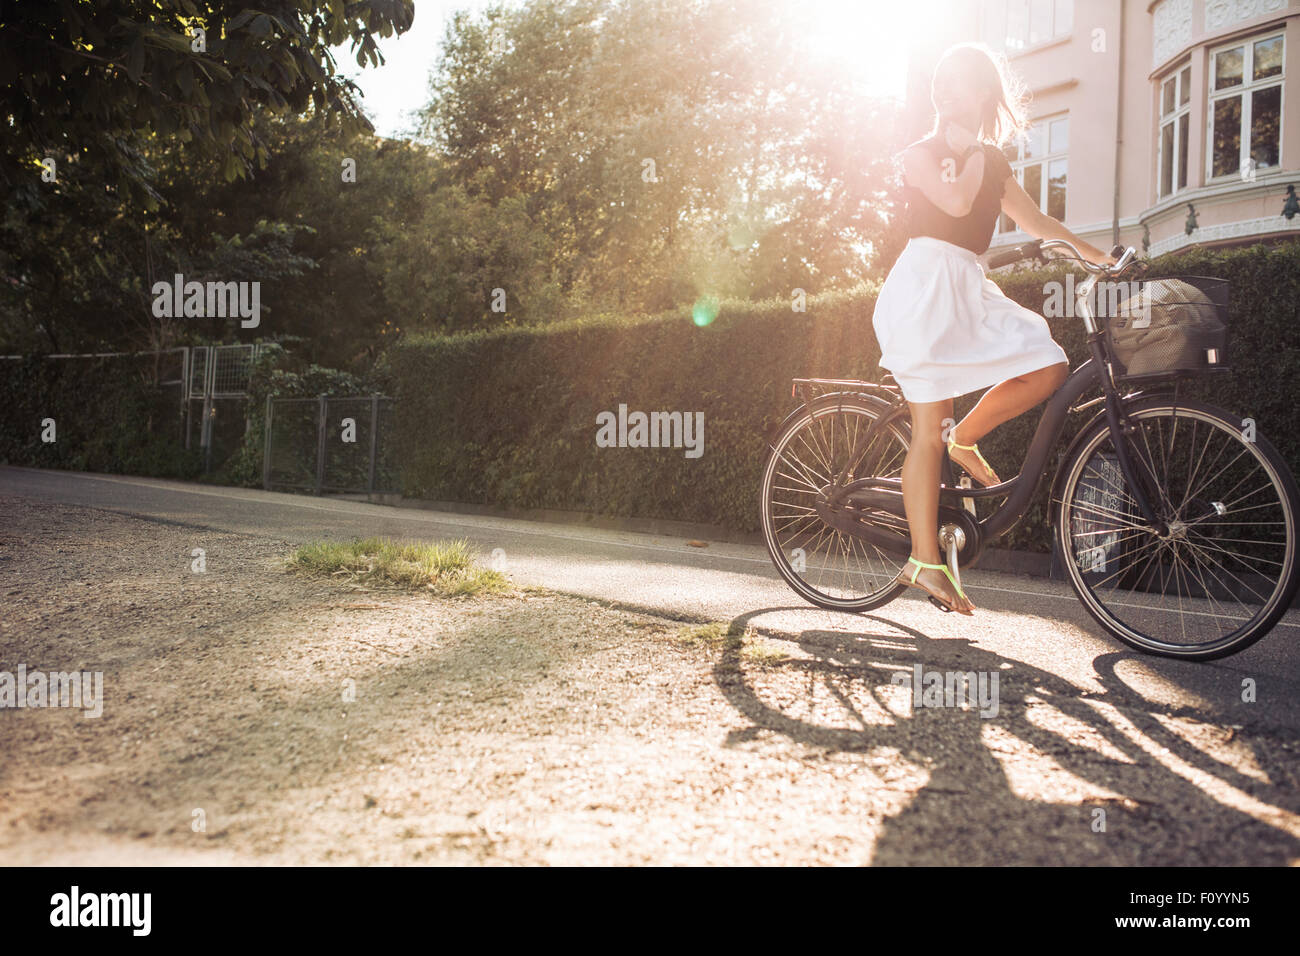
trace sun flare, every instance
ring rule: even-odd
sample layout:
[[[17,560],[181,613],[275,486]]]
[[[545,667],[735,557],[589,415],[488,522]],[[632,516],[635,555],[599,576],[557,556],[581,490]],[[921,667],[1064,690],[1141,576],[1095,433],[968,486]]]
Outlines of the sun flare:
[[[934,23],[933,17],[941,15],[941,0],[788,0],[808,25],[807,40],[812,50],[829,61],[842,65],[848,77],[870,95],[901,97],[905,88],[908,51],[915,37]]]

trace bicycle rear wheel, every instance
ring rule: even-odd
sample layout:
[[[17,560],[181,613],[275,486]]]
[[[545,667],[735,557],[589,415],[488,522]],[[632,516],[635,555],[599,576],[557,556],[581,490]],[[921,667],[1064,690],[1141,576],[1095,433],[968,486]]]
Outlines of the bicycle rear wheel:
[[[911,434],[906,419],[895,419],[869,440],[866,436],[870,426],[893,407],[869,396],[848,396],[820,401],[790,417],[774,441],[763,472],[760,494],[760,520],[767,549],[779,573],[798,594],[816,606],[832,610],[863,611],[883,605],[901,593],[906,586],[891,583],[907,559],[887,553],[875,545],[828,526],[816,512],[816,501],[845,470],[854,478],[900,477]]]
[[[1103,417],[1093,424],[1079,441],[1077,454],[1066,464],[1060,499],[1054,501],[1056,534],[1072,586],[1091,615],[1117,639],[1151,654],[1206,661],[1238,652],[1264,636],[1286,614],[1300,578],[1296,538],[1300,494],[1285,461],[1265,438],[1244,434],[1239,420],[1212,405],[1153,396],[1125,407],[1134,432],[1126,439],[1140,471],[1150,476],[1152,487],[1143,489],[1167,526],[1164,533],[1143,527],[1136,502],[1120,471],[1112,436]]]

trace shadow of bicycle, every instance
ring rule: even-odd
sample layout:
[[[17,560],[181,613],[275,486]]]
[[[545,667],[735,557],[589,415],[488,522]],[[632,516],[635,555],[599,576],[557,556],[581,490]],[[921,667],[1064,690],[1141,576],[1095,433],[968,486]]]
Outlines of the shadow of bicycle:
[[[1290,743],[1266,733],[1252,733],[1249,743],[1222,729],[1220,718],[1150,700],[1125,682],[1115,666],[1135,655],[1110,652],[1092,662],[1101,691],[1086,690],[1050,671],[1002,656],[965,639],[937,640],[887,619],[862,614],[849,631],[806,629],[794,637],[757,631],[791,655],[778,663],[753,664],[737,639],[726,646],[713,673],[722,694],[751,724],[728,735],[727,746],[746,746],[775,732],[817,761],[857,760],[866,788],[901,791],[900,810],[884,816],[870,856],[872,865],[1284,865],[1300,858],[1300,801]],[[790,608],[765,608],[736,617],[730,631],[740,635],[759,617]],[[788,675],[800,676],[804,694],[791,701]],[[961,707],[963,686],[972,693]]]

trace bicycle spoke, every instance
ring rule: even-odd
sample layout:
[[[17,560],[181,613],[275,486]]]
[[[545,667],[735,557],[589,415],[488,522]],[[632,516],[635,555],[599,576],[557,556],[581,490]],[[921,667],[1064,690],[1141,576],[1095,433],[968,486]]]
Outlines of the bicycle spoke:
[[[818,407],[774,447],[766,478],[764,520],[772,549],[783,556],[785,571],[810,599],[850,602],[870,600],[891,591],[901,558],[885,552],[877,542],[826,523],[819,509],[828,490],[851,480],[870,478],[899,478],[907,447],[905,432],[891,424],[867,437],[878,420],[859,404],[847,401],[843,405]],[[906,534],[906,525],[901,516],[872,518],[872,509],[856,503],[835,506],[849,521],[877,522],[881,532]],[[796,549],[802,553],[802,563],[797,561]]]
[[[1159,504],[1161,526],[1146,528],[1121,472],[1115,467],[1111,434],[1100,427],[1083,460],[1075,460],[1072,479],[1060,503],[1063,532],[1068,531],[1071,580],[1082,597],[1117,636],[1160,652],[1215,650],[1257,635],[1266,613],[1276,619],[1277,597],[1295,572],[1294,503],[1277,481],[1275,468],[1255,444],[1243,443],[1229,418],[1187,405],[1160,406],[1152,403],[1129,414],[1136,436],[1128,439],[1134,462]]]

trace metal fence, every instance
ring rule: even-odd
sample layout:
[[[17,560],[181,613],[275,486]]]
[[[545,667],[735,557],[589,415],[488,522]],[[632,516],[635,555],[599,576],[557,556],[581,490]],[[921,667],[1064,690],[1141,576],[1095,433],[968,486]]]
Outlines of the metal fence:
[[[306,490],[315,493],[368,493],[397,491],[396,460],[390,453],[394,399],[377,395],[360,397],[271,398],[267,399],[264,452],[263,485],[267,490]]]
[[[121,376],[138,376],[140,380],[174,392],[179,423],[178,437],[189,450],[196,439],[203,452],[205,470],[209,470],[238,446],[245,429],[247,391],[253,366],[264,350],[280,346],[271,344],[239,344],[235,345],[180,347],[161,351],[61,354],[43,355],[46,361],[66,361],[73,369],[86,359],[109,361]],[[0,360],[21,361],[25,356],[3,355]],[[213,454],[213,445],[219,446],[218,454]]]
[[[46,361],[68,361],[68,367],[77,368],[83,367],[76,360],[112,360],[112,367],[119,369],[121,377],[134,376],[143,382],[163,388],[176,388],[177,403],[184,403],[186,396],[184,387],[189,374],[191,348],[179,347],[160,351],[130,352],[71,353],[40,354],[40,358]],[[0,355],[0,360],[19,362],[30,357],[23,355]]]

